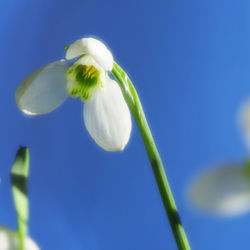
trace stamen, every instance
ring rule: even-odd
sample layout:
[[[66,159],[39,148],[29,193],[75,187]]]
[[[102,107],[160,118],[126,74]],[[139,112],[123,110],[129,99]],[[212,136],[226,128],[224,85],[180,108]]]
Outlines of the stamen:
[[[79,97],[83,100],[85,101],[89,99],[92,95],[95,88],[98,84],[100,81],[99,77],[100,73],[93,65],[88,65],[90,66],[78,64],[77,65],[73,65],[67,72],[67,76],[69,80],[68,87],[69,94],[73,97]]]

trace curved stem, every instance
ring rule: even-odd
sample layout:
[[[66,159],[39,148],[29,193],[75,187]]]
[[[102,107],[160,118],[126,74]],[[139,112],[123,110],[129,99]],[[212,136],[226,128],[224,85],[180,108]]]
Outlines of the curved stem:
[[[139,129],[147,152],[152,168],[158,187],[164,207],[168,217],[177,245],[179,250],[187,250],[191,249],[187,238],[179,217],[176,205],[168,182],[162,162],[149,127],[138,95],[131,81],[127,75],[120,66],[116,63],[114,63],[112,73],[119,83],[129,107],[134,117]]]

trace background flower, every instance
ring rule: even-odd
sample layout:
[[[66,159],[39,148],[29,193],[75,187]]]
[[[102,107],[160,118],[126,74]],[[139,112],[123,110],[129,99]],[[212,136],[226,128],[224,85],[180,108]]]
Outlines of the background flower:
[[[242,214],[250,211],[250,171],[242,164],[235,165],[229,164],[225,164],[224,166],[220,166],[216,168],[212,168],[195,179],[191,185],[190,190],[190,195],[192,200],[197,207],[207,212],[215,214],[221,216],[233,216]]]
[[[10,230],[4,227],[0,226],[0,249],[5,250],[19,250],[19,245],[18,238],[16,232]],[[38,250],[40,249],[37,245],[31,238],[27,237],[26,239],[25,246],[26,247],[25,250]]]

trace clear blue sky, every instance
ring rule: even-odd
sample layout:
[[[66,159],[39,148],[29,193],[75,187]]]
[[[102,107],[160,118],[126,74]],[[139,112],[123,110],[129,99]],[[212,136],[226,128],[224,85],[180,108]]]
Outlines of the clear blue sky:
[[[1,50],[0,71],[1,75],[0,94],[0,163],[0,223],[15,229],[16,222],[9,181],[9,171],[19,144],[29,146],[31,157],[31,171],[29,185],[30,207],[30,234],[44,250],[176,250],[175,244],[137,127],[134,122],[130,142],[122,153],[107,153],[95,145],[85,129],[82,116],[82,102],[70,99],[51,114],[28,119],[17,109],[14,98],[15,91],[20,82],[32,71],[40,66],[64,57],[63,47],[82,37],[92,36],[102,39],[111,49],[115,58],[129,73],[140,95],[169,179],[187,235],[194,250],[226,250],[235,249],[246,250],[250,248],[249,230],[250,224],[250,214],[232,219],[220,219],[199,213],[191,208],[186,201],[185,191],[191,177],[213,163],[244,159],[247,153],[236,122],[236,114],[239,106],[250,94],[250,2],[246,0],[233,1],[229,0],[191,1],[178,0],[132,1],[73,0],[69,1],[29,0],[1,0],[0,5],[0,46]]]

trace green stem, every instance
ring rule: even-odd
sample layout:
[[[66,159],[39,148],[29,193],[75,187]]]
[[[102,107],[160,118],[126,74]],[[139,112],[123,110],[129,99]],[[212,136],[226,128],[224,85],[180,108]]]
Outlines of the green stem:
[[[118,64],[114,62],[112,73],[117,80],[120,85],[123,92],[124,96],[133,115],[135,119],[139,129],[147,152],[158,187],[164,207],[168,217],[177,245],[179,250],[187,250],[191,249],[187,238],[179,217],[176,205],[168,182],[162,162],[149,127],[138,95],[131,81],[127,75],[124,71]]]
[[[19,250],[25,250],[25,239],[27,232],[26,224],[22,219],[18,217],[18,232],[19,246]]]

